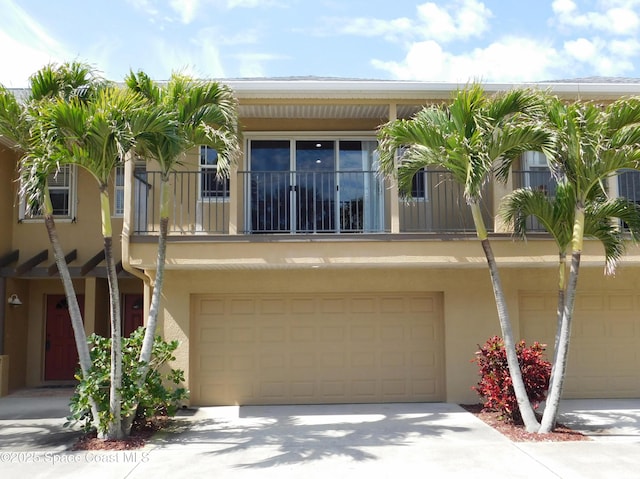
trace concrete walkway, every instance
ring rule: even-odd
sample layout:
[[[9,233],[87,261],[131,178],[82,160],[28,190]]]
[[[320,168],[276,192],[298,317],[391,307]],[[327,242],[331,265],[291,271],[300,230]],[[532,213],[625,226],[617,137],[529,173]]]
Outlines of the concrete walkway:
[[[349,405],[216,407],[182,411],[171,430],[160,433],[142,450],[118,452],[70,452],[66,450],[79,433],[62,429],[69,394],[59,390],[48,395],[13,395],[0,399],[0,478],[47,477],[136,478],[159,477],[274,478],[375,478],[423,477],[436,478],[485,476],[495,478],[615,478],[640,477],[640,400],[600,401],[564,401],[562,422],[593,435],[591,441],[552,443],[514,443],[456,405],[442,403]]]

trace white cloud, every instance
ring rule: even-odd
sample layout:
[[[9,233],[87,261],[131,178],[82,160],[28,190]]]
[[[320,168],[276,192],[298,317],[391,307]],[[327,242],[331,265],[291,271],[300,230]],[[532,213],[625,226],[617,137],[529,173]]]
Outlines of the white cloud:
[[[74,56],[62,44],[52,37],[39,23],[34,20],[21,8],[11,0],[0,0],[0,10],[2,14],[0,21],[0,64],[5,66],[0,72],[0,82],[6,86],[17,87],[27,86],[28,77],[48,63],[72,60]]]
[[[418,20],[417,29],[424,29],[422,35],[426,38],[431,38],[443,42],[458,39],[463,39],[480,35],[488,30],[488,21],[492,14],[490,10],[482,3],[475,0],[462,0],[450,4],[445,7],[441,7],[434,3],[429,2],[418,6]]]
[[[375,67],[388,71],[397,79],[409,79],[433,81],[467,82],[475,79],[484,81],[505,82],[548,80],[559,63],[559,53],[552,47],[531,39],[509,37],[491,44],[485,48],[478,48],[466,53],[456,54],[444,50],[439,44],[432,40],[414,43],[403,61],[399,62],[384,62],[376,59],[372,62]]]
[[[559,24],[563,26],[587,29],[593,29],[616,35],[635,35],[640,25],[640,18],[634,9],[634,2],[618,2],[616,7],[612,2],[602,4],[607,6],[600,11],[591,11],[584,13],[579,13],[576,3],[572,0],[555,0],[552,4],[552,9],[556,15],[556,19]]]
[[[188,24],[192,22],[196,16],[197,10],[199,6],[199,0],[170,0],[169,3],[171,8],[177,13],[181,16],[181,20],[183,24]]]
[[[159,13],[158,9],[154,5],[151,0],[128,0],[126,1],[134,7],[134,8],[143,12],[150,16],[154,17],[158,15]]]
[[[264,77],[266,74],[265,64],[274,60],[278,60],[284,58],[283,56],[277,55],[258,53],[249,53],[247,54],[237,55],[236,57],[239,61],[239,76],[244,77]]]
[[[582,62],[586,62],[597,55],[601,50],[601,46],[594,42],[584,38],[578,38],[580,39],[565,42],[564,47],[565,51],[572,57],[577,60]]]
[[[431,2],[427,2],[417,6],[417,17],[413,19],[402,17],[391,19],[385,19],[365,17],[337,20],[342,25],[338,29],[339,33],[370,37],[381,36],[389,40],[404,38],[413,38],[419,40],[425,40],[432,39],[441,42],[445,42],[479,36],[489,29],[489,19],[492,15],[491,11],[481,2],[477,0],[457,0],[444,6]],[[331,23],[335,23],[336,19],[330,19]]]
[[[580,38],[579,39],[565,42],[564,49],[568,56],[582,64],[587,66],[599,76],[619,76],[629,71],[633,70],[633,64],[625,57],[632,57],[634,52],[638,52],[638,44],[635,40],[629,43],[625,42],[614,41],[608,42],[602,39],[598,38],[591,40]]]

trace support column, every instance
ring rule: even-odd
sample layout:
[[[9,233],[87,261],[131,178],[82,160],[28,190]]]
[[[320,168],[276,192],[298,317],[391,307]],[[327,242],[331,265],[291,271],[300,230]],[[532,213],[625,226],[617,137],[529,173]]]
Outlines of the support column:
[[[400,220],[399,193],[397,181],[394,179],[390,179],[389,198],[390,203],[389,207],[390,217],[390,227],[391,233],[400,233]],[[394,102],[389,105],[389,121],[393,121],[397,119],[397,106]]]
[[[494,233],[512,233],[511,226],[504,223],[500,218],[498,214],[498,210],[503,197],[513,191],[513,183],[512,174],[510,174],[504,183],[499,181],[494,176],[492,183],[493,186],[492,191],[492,212],[494,219]]]
[[[229,209],[229,228],[228,235],[238,235],[238,209],[240,204],[239,197],[242,193],[242,186],[244,185],[239,184],[238,177],[238,164],[232,164],[229,169],[229,197],[227,205]]]

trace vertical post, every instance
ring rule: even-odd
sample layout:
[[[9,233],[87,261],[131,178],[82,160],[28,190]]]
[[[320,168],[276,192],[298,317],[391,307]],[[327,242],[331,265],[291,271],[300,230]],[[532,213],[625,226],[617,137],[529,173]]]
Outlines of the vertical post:
[[[390,213],[390,225],[391,233],[400,233],[400,222],[399,218],[400,214],[399,201],[399,194],[397,181],[392,178],[389,191],[390,205],[389,209]],[[397,119],[397,105],[394,103],[389,103],[389,121],[393,121]]]
[[[507,233],[511,232],[509,226],[502,221],[497,213],[501,201],[503,197],[513,191],[513,181],[512,174],[510,174],[503,184],[494,177],[492,183],[492,213],[494,220],[494,233]]]
[[[229,213],[228,222],[229,220],[228,231],[228,235],[236,235],[238,230],[238,208],[240,203],[239,199],[239,195],[242,194],[242,185],[238,180],[238,165],[234,163],[235,164],[230,165],[229,172],[230,177],[229,180],[229,199],[227,205],[229,209],[228,215]]]

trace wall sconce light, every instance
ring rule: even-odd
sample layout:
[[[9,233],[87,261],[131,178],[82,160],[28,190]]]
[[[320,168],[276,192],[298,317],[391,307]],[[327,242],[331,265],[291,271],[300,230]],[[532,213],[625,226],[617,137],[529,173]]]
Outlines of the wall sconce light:
[[[13,294],[9,296],[8,300],[8,304],[12,306],[19,306],[23,304],[17,294]]]

